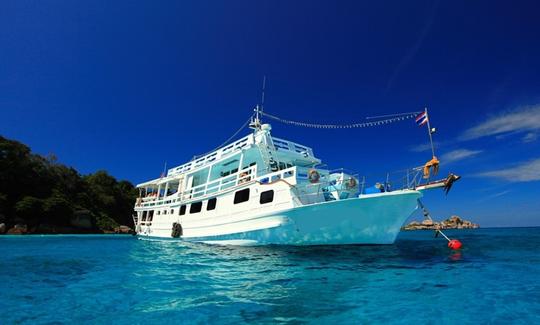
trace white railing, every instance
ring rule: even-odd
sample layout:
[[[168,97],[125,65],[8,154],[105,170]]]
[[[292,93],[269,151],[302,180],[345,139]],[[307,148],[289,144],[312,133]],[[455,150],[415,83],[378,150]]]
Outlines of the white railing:
[[[208,196],[214,195],[218,195],[232,188],[256,181],[262,184],[272,183],[282,179],[286,181],[291,185],[296,184],[297,167],[292,167],[257,177],[257,165],[242,169],[235,173],[207,183],[196,186],[179,193],[165,197],[151,197],[143,199],[142,207],[161,205],[176,202],[183,202],[195,199],[202,199]]]
[[[249,135],[238,140],[228,145],[201,157],[191,161],[187,163],[174,168],[169,169],[167,176],[171,176],[184,173],[208,164],[229,154],[240,150],[255,142],[252,134]]]
[[[290,151],[302,154],[313,157],[313,150],[310,148],[291,141],[281,139],[273,137],[272,136],[272,141],[276,150],[283,150]]]

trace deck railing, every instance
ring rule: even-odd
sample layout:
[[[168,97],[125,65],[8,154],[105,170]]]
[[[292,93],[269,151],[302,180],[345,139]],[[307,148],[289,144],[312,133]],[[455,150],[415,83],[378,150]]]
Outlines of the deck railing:
[[[285,180],[292,185],[296,185],[296,180],[292,180],[296,174],[297,170],[296,166],[285,169],[257,177],[257,164],[243,169],[235,173],[210,182],[193,187],[181,192],[176,193],[172,195],[163,197],[151,197],[143,198],[142,202],[140,206],[146,207],[151,206],[157,206],[174,202],[183,202],[195,199],[202,199],[214,195],[218,195],[232,188],[237,187],[250,182],[269,183],[277,181],[281,179]]]

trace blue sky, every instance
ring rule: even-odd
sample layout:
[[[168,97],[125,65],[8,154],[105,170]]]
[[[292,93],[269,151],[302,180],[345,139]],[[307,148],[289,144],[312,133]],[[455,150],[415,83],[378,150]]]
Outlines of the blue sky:
[[[136,183],[159,176],[165,160],[173,167],[224,142],[247,118],[259,101],[262,75],[267,75],[266,111],[293,120],[326,123],[362,122],[366,116],[422,110],[427,105],[436,134],[437,154],[442,161],[442,174],[452,171],[464,176],[447,198],[439,192],[427,194],[426,203],[438,220],[455,213],[486,226],[540,225],[540,47],[539,3],[535,1],[372,1],[144,1],[5,1],[0,6],[0,134],[29,144],[39,154],[55,153],[61,161],[87,174],[102,168],[116,176]],[[408,121],[376,128],[336,130],[302,129],[272,122],[274,135],[309,145],[329,166],[353,168],[373,182],[384,179],[385,173],[421,164],[430,159],[426,130]]]

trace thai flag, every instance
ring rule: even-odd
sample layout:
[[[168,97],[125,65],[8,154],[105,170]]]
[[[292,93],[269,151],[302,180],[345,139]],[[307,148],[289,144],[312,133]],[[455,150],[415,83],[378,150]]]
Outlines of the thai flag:
[[[427,123],[428,121],[428,117],[427,112],[424,111],[418,115],[417,116],[415,120],[418,126],[421,126]]]

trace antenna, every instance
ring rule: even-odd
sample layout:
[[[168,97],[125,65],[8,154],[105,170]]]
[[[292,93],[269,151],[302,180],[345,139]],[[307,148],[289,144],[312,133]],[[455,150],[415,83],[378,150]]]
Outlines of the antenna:
[[[265,74],[263,77],[262,89],[261,96],[261,104],[256,106],[254,112],[255,110],[255,117],[254,121],[250,124],[250,127],[256,130],[256,129],[260,129],[261,123],[261,121],[260,116],[263,111],[264,107],[265,94],[266,76]]]
[[[261,101],[261,111],[263,111],[264,107],[265,93],[266,77],[266,75],[264,75],[263,78],[262,90]]]

